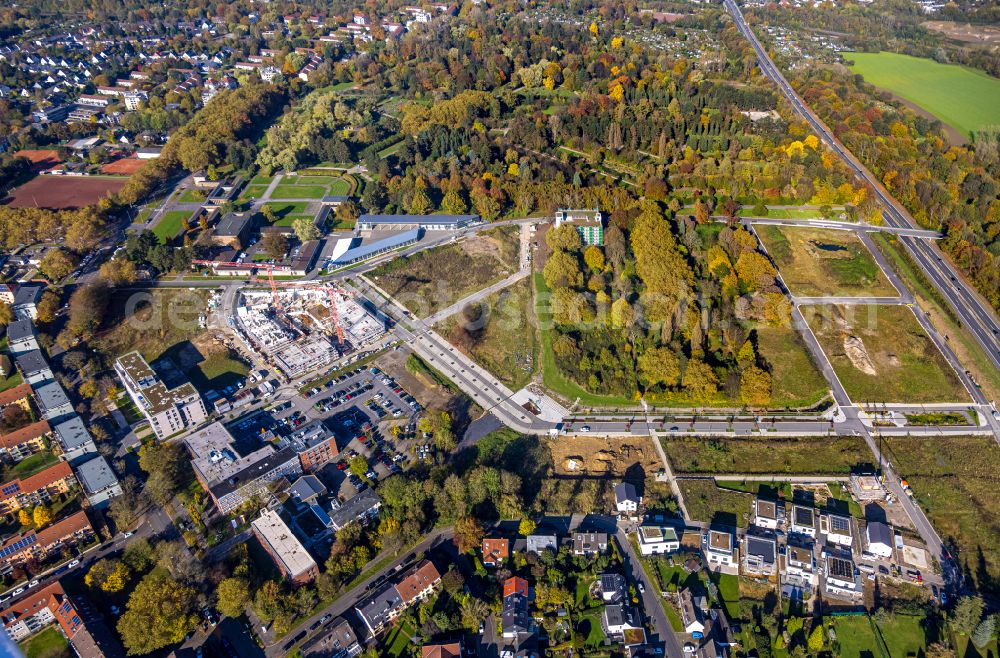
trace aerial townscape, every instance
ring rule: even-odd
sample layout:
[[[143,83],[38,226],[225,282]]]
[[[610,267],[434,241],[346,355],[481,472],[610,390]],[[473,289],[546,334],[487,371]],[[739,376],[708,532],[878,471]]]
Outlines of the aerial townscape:
[[[1000,7],[988,0],[232,0],[228,2],[21,0],[0,7],[0,621],[0,657],[31,658],[1000,658],[1000,40]]]

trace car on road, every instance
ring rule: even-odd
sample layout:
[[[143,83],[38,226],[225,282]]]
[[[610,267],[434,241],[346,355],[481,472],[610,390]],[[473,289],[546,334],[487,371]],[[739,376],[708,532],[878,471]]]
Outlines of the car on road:
[[[37,579],[33,579],[28,585],[28,589],[33,588],[39,585],[40,581]]]
[[[135,534],[134,531],[128,531],[123,534],[123,539],[126,539],[133,536]]]
[[[319,621],[320,625],[327,623],[332,618],[332,614],[325,614]]]
[[[19,596],[25,592],[27,590],[23,587],[19,587],[12,592],[12,598],[15,597]]]
[[[80,560],[76,559],[73,559],[67,566],[72,569],[80,565]]]
[[[643,583],[640,580],[637,584],[638,591],[641,593],[645,593],[645,588]]]
[[[692,643],[688,642],[683,645],[683,651],[686,653],[694,653],[696,650],[696,646]]]
[[[589,432],[591,431],[591,427],[589,425],[585,425],[581,427],[579,431],[582,432]]]

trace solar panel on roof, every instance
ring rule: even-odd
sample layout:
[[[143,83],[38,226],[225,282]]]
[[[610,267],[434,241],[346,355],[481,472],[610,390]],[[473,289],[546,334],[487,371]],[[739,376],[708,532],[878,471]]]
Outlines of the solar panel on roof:
[[[850,526],[850,522],[848,518],[836,516],[830,516],[830,523],[831,529],[837,531],[841,534],[849,534]]]
[[[828,566],[829,566],[829,575],[842,580],[848,580],[853,578],[854,574],[853,563],[849,560],[838,558],[830,558]]]

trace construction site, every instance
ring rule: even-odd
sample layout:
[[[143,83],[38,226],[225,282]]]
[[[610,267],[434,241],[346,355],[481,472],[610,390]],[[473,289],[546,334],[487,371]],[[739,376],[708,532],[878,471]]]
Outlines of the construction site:
[[[243,290],[238,297],[232,325],[248,349],[263,355],[287,378],[291,379],[331,364],[341,357],[371,344],[381,338],[386,330],[386,320],[351,292],[337,285],[324,283],[308,284],[276,284],[272,278],[271,289]]]

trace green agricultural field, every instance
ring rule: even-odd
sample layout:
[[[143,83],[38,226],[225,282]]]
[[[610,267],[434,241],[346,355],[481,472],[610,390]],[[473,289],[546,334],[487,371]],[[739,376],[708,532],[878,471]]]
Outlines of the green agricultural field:
[[[518,390],[528,383],[536,370],[538,355],[538,342],[536,329],[533,322],[532,304],[533,300],[530,280],[525,278],[489,296],[474,311],[460,312],[444,320],[435,329],[513,390]]]
[[[173,238],[180,232],[182,223],[184,220],[190,217],[192,213],[187,211],[168,211],[163,214],[153,230],[154,234],[158,237],[161,243],[166,243]]]
[[[909,403],[968,402],[969,396],[954,371],[918,322],[910,309],[903,305],[802,306],[805,317],[851,399],[858,402],[905,402]]]
[[[876,53],[844,53],[845,59],[853,61],[851,70],[864,76],[865,80],[919,106],[953,127],[965,137],[980,127],[1000,123],[1000,80],[982,72],[955,65],[942,64],[928,59],[886,52]]]
[[[766,361],[772,376],[772,407],[804,408],[814,406],[828,395],[828,385],[810,355],[800,334],[794,328],[784,327],[761,326],[756,329],[758,353]]]
[[[806,227],[798,228],[770,225],[759,225],[756,230],[766,249],[776,263],[783,280],[793,295],[814,297],[823,296],[860,296],[897,297],[898,293],[881,270],[863,242],[852,232]]]
[[[681,435],[662,437],[661,443],[675,471],[680,474],[753,474],[792,473],[808,475],[847,475],[856,464],[871,462],[872,456],[862,438],[844,436],[793,438],[722,438],[708,440]]]
[[[907,479],[917,500],[945,542],[957,546],[957,559],[964,565],[975,580],[981,581],[986,572],[994,582],[1000,582],[1000,544],[996,541],[1000,534],[1000,480],[995,465],[1000,463],[1000,448],[991,436],[962,437],[894,437],[886,440],[889,457],[895,465],[899,475]],[[979,567],[981,550],[983,568]]]

